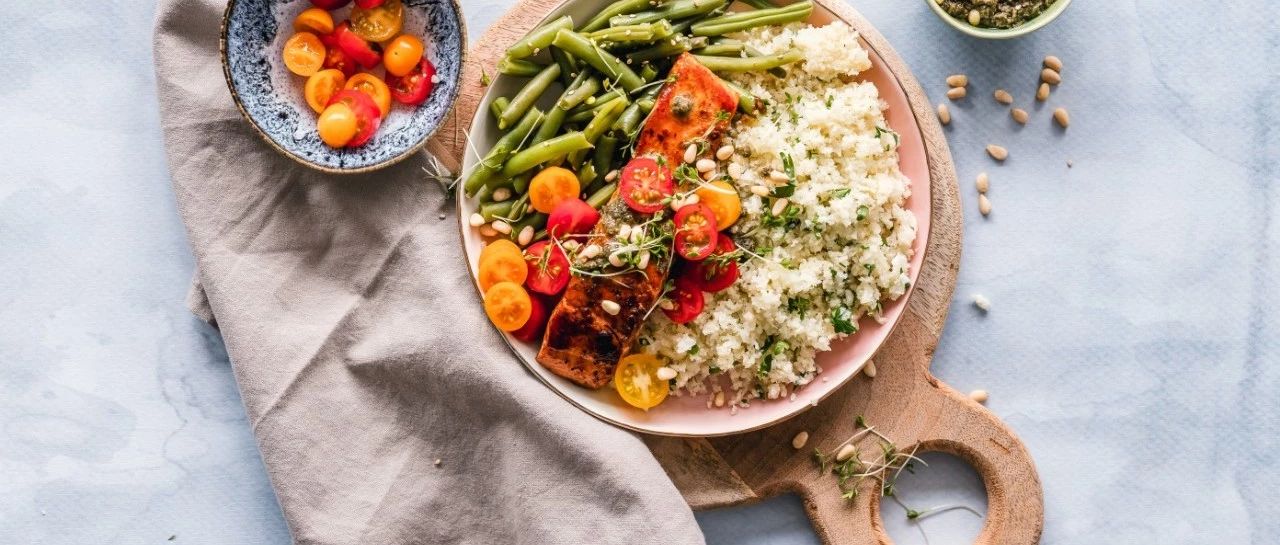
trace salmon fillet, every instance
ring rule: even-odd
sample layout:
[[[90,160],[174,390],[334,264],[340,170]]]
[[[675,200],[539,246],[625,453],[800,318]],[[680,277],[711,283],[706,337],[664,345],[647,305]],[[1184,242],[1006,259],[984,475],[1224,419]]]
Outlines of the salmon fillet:
[[[564,295],[550,316],[537,361],[553,373],[589,388],[599,388],[609,383],[619,360],[630,352],[647,314],[661,295],[670,264],[670,257],[650,261],[644,271],[608,277],[572,276]],[[672,168],[683,161],[684,151],[690,141],[704,138],[713,143],[722,138],[730,116],[737,106],[737,96],[719,78],[688,54],[683,54],[673,65],[670,75],[674,80],[666,84],[658,95],[654,107],[637,140],[635,156],[655,156]],[[602,209],[601,219],[587,244],[607,245],[622,224],[638,225],[650,217],[629,210],[618,191]],[[621,309],[615,316],[606,312],[601,304],[605,299],[617,303]]]

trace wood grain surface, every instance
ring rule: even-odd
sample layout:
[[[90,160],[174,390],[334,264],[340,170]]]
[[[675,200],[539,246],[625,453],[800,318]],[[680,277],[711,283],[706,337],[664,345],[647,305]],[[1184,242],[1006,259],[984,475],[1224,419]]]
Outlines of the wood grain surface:
[[[765,430],[715,439],[688,439],[646,436],[645,441],[694,510],[750,503],[783,493],[799,494],[820,538],[828,544],[891,544],[880,519],[878,483],[866,480],[860,498],[852,505],[842,499],[834,476],[818,473],[812,458],[813,448],[833,449],[854,432],[854,416],[860,415],[904,450],[949,452],[969,462],[982,478],[988,494],[988,516],[976,543],[1020,545],[1038,543],[1043,525],[1043,492],[1031,456],[1013,432],[989,411],[930,375],[929,367],[951,300],[960,261],[962,214],[957,182],[946,139],[933,113],[933,106],[903,61],[868,21],[841,0],[817,0],[818,4],[859,31],[867,46],[877,51],[904,88],[924,137],[929,161],[933,221],[923,268],[901,322],[874,359],[878,372],[874,380],[862,374],[813,409]],[[466,148],[465,135],[486,90],[480,83],[482,67],[492,75],[505,47],[522,37],[563,0],[523,0],[496,21],[466,56],[459,99],[451,115],[426,148],[456,173]],[[790,443],[800,430],[811,434],[805,449],[795,450]],[[869,441],[861,445],[875,449]]]

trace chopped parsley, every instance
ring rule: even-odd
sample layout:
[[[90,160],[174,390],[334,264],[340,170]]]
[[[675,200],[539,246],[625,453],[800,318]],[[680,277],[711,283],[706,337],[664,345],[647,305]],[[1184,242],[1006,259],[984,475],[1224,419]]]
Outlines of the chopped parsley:
[[[686,354],[691,355],[696,355],[698,354],[700,350],[700,346],[696,344],[695,343],[686,353]]]
[[[790,197],[794,195],[797,185],[797,181],[794,164],[792,157],[785,152],[779,152],[785,173],[788,178],[787,184],[776,187],[771,194],[773,197],[782,198]]]
[[[812,302],[805,298],[790,298],[787,303],[787,309],[789,312],[796,313],[803,317],[810,307]]]
[[[849,334],[857,333],[858,329],[852,311],[842,305],[832,310],[831,315],[831,320],[836,333]]]
[[[832,199],[839,199],[848,196],[851,192],[851,188],[843,188],[835,190],[829,192]]]
[[[858,221],[862,221],[866,219],[869,213],[869,208],[865,205],[858,206],[856,220]]]

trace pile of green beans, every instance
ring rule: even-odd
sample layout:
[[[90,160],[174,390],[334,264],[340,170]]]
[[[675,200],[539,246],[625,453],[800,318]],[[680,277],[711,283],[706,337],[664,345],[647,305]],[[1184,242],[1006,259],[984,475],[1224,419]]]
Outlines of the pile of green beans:
[[[547,214],[536,212],[529,203],[528,186],[542,166],[563,166],[576,172],[585,201],[598,208],[606,204],[617,190],[616,167],[626,160],[675,58],[689,51],[705,66],[719,73],[766,71],[782,78],[786,73],[782,67],[802,59],[798,49],[766,55],[743,43],[722,36],[758,27],[805,20],[814,8],[811,0],[776,8],[769,0],[742,0],[754,10],[727,13],[730,0],[616,0],[578,27],[570,16],[561,16],[533,30],[509,47],[496,70],[504,76],[528,78],[513,96],[493,98],[487,107],[502,135],[462,179],[463,190],[480,201],[479,212],[487,222],[499,219],[509,222],[513,239],[531,227],[537,240],[544,237]],[[739,96],[739,110],[751,116],[763,110],[764,101],[726,80],[725,84]]]

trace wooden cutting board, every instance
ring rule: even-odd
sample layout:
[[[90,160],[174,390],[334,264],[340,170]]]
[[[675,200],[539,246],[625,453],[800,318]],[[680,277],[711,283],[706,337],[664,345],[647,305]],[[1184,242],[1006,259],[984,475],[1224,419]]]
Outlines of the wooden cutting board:
[[[815,0],[820,5],[859,31],[867,46],[875,50],[902,84],[924,137],[929,163],[932,204],[932,226],[923,267],[901,322],[875,357],[876,378],[860,375],[816,407],[782,423],[760,431],[712,439],[688,439],[652,436],[643,438],[693,509],[706,509],[750,503],[784,493],[799,494],[820,538],[827,544],[890,544],[879,514],[879,484],[865,480],[858,501],[851,505],[842,498],[833,475],[819,475],[812,458],[813,448],[834,449],[852,434],[854,416],[860,415],[904,451],[945,451],[968,461],[982,478],[988,495],[987,519],[976,543],[1020,545],[1038,543],[1043,525],[1043,492],[1032,460],[1022,442],[993,414],[932,376],[928,370],[949,308],[960,261],[962,212],[955,172],[946,141],[929,100],[901,58],[868,21],[841,0]],[[564,0],[522,0],[493,24],[466,56],[459,99],[451,115],[427,149],[456,173],[466,148],[465,135],[486,89],[480,82],[482,69],[493,75],[505,48],[530,30]],[[792,438],[802,430],[811,436],[802,450],[792,448]]]

